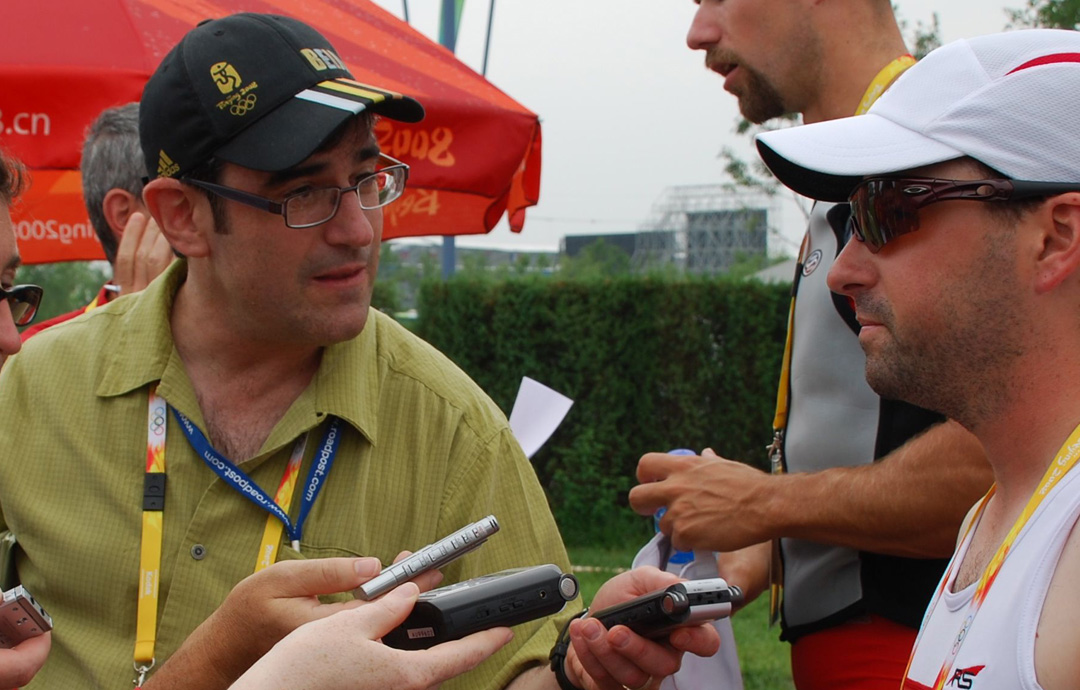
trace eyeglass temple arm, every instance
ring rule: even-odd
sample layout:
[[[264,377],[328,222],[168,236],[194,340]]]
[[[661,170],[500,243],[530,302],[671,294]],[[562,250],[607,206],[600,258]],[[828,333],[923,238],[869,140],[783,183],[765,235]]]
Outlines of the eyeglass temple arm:
[[[283,205],[263,197],[204,181],[186,178],[181,181],[196,187],[208,190],[220,197],[249,205],[258,208],[262,208],[272,213],[283,214]]]

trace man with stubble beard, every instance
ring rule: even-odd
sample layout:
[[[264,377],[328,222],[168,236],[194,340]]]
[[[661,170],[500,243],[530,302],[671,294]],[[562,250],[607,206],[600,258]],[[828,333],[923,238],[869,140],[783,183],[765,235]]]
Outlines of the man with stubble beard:
[[[864,381],[865,359],[858,340],[859,326],[848,300],[831,292],[825,282],[831,265],[848,237],[849,206],[816,203],[800,250],[770,455],[772,475],[705,450],[701,457],[648,454],[641,459],[630,503],[642,514],[668,508],[660,526],[679,549],[716,550],[721,574],[745,589],[748,601],[769,588],[783,625],[782,639],[791,642],[793,679],[798,689],[898,688],[924,610],[943,571],[965,511],[989,486],[992,478],[980,444],[958,424],[921,408],[877,396]],[[789,113],[800,113],[805,124],[861,114],[912,64],[888,0],[697,0],[699,7],[687,38],[690,48],[706,51],[706,65],[724,78],[724,88],[738,98],[742,115],[756,124]]]

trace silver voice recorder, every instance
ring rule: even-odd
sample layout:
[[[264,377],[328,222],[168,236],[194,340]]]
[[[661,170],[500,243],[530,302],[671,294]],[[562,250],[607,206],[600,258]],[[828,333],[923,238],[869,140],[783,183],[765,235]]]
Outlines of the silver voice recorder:
[[[359,587],[354,593],[361,600],[371,600],[385,593],[399,584],[406,582],[429,570],[440,568],[477,548],[490,536],[501,529],[494,515],[490,515],[461,529],[432,544],[425,547],[399,562],[386,567],[376,576]]]
[[[52,618],[21,585],[3,592],[0,607],[0,648],[11,648],[26,639],[40,635],[52,629]]]

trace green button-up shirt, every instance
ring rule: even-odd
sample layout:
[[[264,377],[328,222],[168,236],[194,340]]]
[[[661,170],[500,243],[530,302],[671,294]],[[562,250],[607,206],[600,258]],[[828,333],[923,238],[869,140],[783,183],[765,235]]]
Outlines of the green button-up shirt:
[[[20,579],[55,619],[51,657],[29,688],[130,688],[135,631],[149,386],[159,381],[158,393],[206,433],[195,394],[172,340],[169,318],[172,300],[187,271],[181,261],[147,289],[37,335],[4,368],[0,380],[0,527],[14,531],[20,545],[16,560]],[[299,554],[283,544],[281,559],[368,555],[388,563],[403,549],[417,549],[484,515],[495,514],[503,528],[484,546],[444,569],[448,584],[507,568],[550,562],[569,569],[564,548],[536,476],[495,404],[447,358],[374,309],[364,330],[355,340],[327,347],[314,380],[276,424],[257,456],[242,467],[272,497],[297,437],[312,430],[296,491],[300,492],[329,415],[346,421],[337,458],[305,525]],[[156,656],[159,666],[220,603],[236,583],[253,572],[267,515],[224,482],[196,455],[173,417],[166,442],[167,486]],[[501,688],[528,666],[543,663],[561,625],[580,606],[573,603],[559,616],[518,627],[514,641],[473,672],[444,685],[448,688]],[[296,496],[290,515],[295,522],[301,501]]]

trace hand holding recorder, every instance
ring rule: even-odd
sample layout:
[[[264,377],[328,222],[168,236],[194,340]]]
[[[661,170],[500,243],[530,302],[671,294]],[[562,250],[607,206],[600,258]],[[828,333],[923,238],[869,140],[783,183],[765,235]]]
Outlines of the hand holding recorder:
[[[676,629],[669,633],[665,644],[639,635],[624,625],[616,625],[610,630],[593,616],[572,620],[567,631],[569,639],[566,656],[562,662],[567,681],[584,690],[621,690],[625,687],[641,688],[653,680],[670,675],[678,670],[683,653],[688,652],[701,656],[714,655],[719,647],[719,635],[713,626],[704,623]],[[593,599],[592,610],[600,611],[683,582],[676,576],[651,567],[640,567],[614,577],[604,584]]]
[[[51,646],[52,619],[45,611],[21,585],[3,593],[0,599],[0,687],[8,688],[26,685],[44,664]]]
[[[413,583],[405,583],[376,600],[302,626],[286,637],[234,684],[230,690],[294,690],[308,688],[323,690],[381,690],[385,688],[425,688],[432,687],[470,670],[493,654],[513,637],[506,627],[490,629],[419,651],[407,652],[382,644],[378,640],[404,621],[416,603],[419,591]]]

